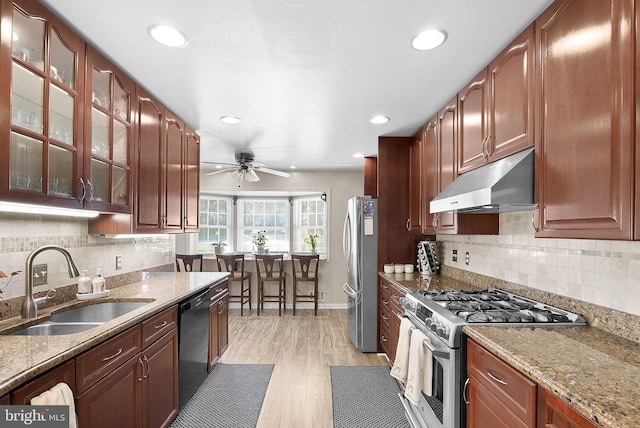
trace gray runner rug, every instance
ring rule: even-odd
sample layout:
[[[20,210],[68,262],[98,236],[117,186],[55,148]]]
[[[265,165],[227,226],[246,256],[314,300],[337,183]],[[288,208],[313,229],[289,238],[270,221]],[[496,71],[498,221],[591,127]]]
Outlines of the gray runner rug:
[[[179,412],[170,427],[175,428],[247,428],[256,426],[259,415],[274,366],[270,364],[228,364],[218,363],[211,372],[190,400]]]
[[[405,428],[409,426],[405,416],[403,408],[398,395],[400,391],[395,380],[390,375],[390,368],[385,366],[330,366],[331,377],[332,399],[334,428]]]

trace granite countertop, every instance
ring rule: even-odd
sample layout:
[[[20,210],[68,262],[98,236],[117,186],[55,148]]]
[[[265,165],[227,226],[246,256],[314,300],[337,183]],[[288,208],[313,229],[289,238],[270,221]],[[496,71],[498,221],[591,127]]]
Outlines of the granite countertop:
[[[149,301],[146,305],[89,330],[75,334],[52,336],[11,336],[0,333],[0,397],[30,379],[64,362],[153,315],[224,279],[229,273],[211,272],[178,273],[172,272],[148,274],[147,279],[111,290],[109,297],[88,301],[74,300],[64,304],[41,310],[36,320],[30,320],[26,323],[18,317],[0,322],[0,332],[10,332],[24,326],[47,320],[50,314],[63,308],[108,301]]]
[[[571,327],[505,327],[468,325],[463,328],[464,332],[499,358],[507,362],[541,386],[560,398],[588,419],[605,428],[628,428],[640,426],[640,347],[639,343],[591,326]],[[418,274],[380,274],[378,274],[412,293],[420,289],[440,290],[484,288],[441,275],[425,279]]]

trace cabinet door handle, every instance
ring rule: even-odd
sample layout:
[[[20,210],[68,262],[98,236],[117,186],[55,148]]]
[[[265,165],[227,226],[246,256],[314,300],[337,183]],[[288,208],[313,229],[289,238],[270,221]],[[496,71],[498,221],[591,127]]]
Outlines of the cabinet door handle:
[[[383,283],[382,286],[382,288],[387,289],[390,287],[385,283]]]
[[[407,219],[406,223],[406,227],[407,231],[410,231],[410,219],[411,218]]]
[[[105,362],[110,360],[118,356],[122,353],[123,349],[124,348],[119,348],[116,352],[116,353],[108,357],[103,358],[102,361]]]
[[[507,382],[499,378],[494,375],[488,370],[487,369],[486,373],[490,378],[499,383],[503,385],[507,385]]]
[[[88,180],[86,180],[86,186],[88,189],[88,191],[86,193],[86,197],[87,199],[91,199],[92,197],[92,185],[90,181]]]
[[[141,374],[137,381],[141,382],[143,380],[144,376],[144,364],[141,358],[138,359],[138,363],[139,363],[141,368],[140,372]]]
[[[381,337],[381,341],[383,342],[387,342],[387,340],[386,336],[382,335]]]
[[[168,324],[166,320],[161,323],[162,324],[157,325],[153,328],[158,329],[165,327]]]
[[[384,305],[388,305],[389,303],[387,300],[383,299],[382,302]]]
[[[466,405],[469,405],[470,403],[468,400],[467,396],[467,392],[470,381],[470,378],[467,378],[464,384],[463,391],[463,399]]]
[[[149,377],[150,371],[150,364],[149,360],[145,354],[143,357],[144,361],[146,364],[147,369],[146,370],[146,374],[143,375],[143,379],[145,379]]]
[[[386,321],[389,320],[389,317],[384,314],[382,314],[382,319]]]
[[[82,195],[79,200],[82,204],[84,202],[86,195],[86,190],[84,181],[82,178],[78,178],[79,182],[81,183]]]
[[[540,231],[538,219],[540,218],[539,211],[539,205],[535,204],[531,219],[533,227],[535,232],[539,232]]]

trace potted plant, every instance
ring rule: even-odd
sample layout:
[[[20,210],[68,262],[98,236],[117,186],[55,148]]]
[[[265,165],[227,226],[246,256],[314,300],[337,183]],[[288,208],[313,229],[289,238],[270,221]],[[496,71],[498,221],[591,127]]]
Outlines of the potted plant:
[[[317,251],[317,241],[319,237],[319,233],[313,233],[308,235],[305,239],[305,243],[309,245],[311,245],[311,253],[316,255]]]
[[[254,237],[253,243],[256,247],[257,249],[257,253],[260,254],[264,253],[266,243],[267,239],[265,235],[266,231],[264,230],[257,230],[256,234]]]
[[[225,241],[217,241],[219,242],[215,242],[211,243],[212,248],[213,247],[215,254],[220,254],[224,252],[223,248],[227,246],[227,245]]]

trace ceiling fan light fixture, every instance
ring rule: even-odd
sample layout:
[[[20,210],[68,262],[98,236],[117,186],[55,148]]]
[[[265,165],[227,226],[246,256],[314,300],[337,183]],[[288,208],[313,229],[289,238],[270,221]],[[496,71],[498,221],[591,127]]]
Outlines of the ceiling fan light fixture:
[[[241,119],[237,117],[233,116],[221,116],[219,120],[225,124],[234,125],[241,123]]]
[[[390,118],[386,116],[380,115],[376,116],[375,116],[370,119],[370,123],[379,125],[380,124],[384,124],[390,121]]]
[[[420,33],[413,39],[411,44],[413,48],[420,51],[424,51],[433,49],[443,44],[447,37],[447,33],[445,31],[436,29],[430,29]]]
[[[172,27],[165,25],[154,24],[148,27],[148,32],[151,38],[157,42],[165,46],[180,48],[187,45],[187,37],[180,31]]]

